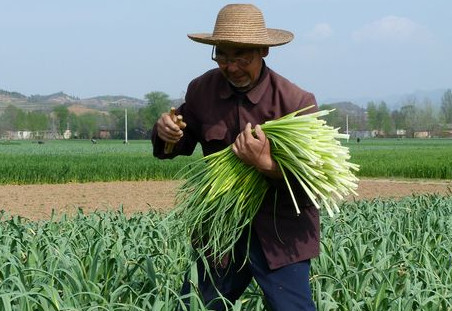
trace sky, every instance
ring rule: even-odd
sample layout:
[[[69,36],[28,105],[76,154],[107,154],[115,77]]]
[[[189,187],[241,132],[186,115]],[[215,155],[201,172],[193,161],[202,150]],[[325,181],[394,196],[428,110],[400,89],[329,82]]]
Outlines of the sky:
[[[172,98],[182,98],[189,81],[217,65],[210,59],[211,46],[194,42],[187,37],[188,33],[212,33],[219,9],[231,2],[219,0],[162,1],[152,0],[0,0],[0,89],[17,92],[27,95],[49,95],[60,91],[81,98],[87,98],[104,95],[123,95],[144,99],[145,94],[156,91],[166,93]],[[288,30],[295,34],[294,40],[288,44],[270,49],[266,62],[268,66],[302,88],[314,93],[319,103],[330,100],[351,100],[362,97],[375,98],[396,94],[404,94],[422,90],[452,89],[452,1],[448,0],[258,0],[246,2],[256,5],[263,13],[267,27]]]

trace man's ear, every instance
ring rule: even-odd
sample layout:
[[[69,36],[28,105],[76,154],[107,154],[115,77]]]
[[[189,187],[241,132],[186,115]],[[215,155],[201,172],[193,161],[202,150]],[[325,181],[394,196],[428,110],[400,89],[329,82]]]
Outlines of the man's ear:
[[[269,47],[262,47],[264,48],[260,48],[259,51],[261,57],[265,57],[268,56],[269,52]]]

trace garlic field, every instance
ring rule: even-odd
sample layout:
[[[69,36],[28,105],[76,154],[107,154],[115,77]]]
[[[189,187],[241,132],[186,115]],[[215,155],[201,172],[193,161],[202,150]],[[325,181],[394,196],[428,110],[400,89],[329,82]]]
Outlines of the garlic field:
[[[209,310],[202,303],[196,291],[197,277],[194,267],[194,256],[186,235],[177,235],[173,228],[180,220],[166,214],[150,210],[128,217],[119,205],[115,211],[100,211],[86,215],[81,208],[74,218],[52,216],[49,220],[32,221],[0,210],[0,310],[9,311],[152,310],[159,311],[176,310],[183,299],[190,301],[191,310]],[[348,311],[452,310],[452,188],[449,195],[414,195],[397,200],[387,199],[360,200],[340,203],[340,213],[331,217],[322,209],[321,255],[311,261],[311,283],[314,300],[319,311],[335,310]],[[199,149],[192,157],[179,157],[174,160],[158,160],[153,158],[150,141],[132,141],[126,145],[119,141],[98,141],[95,145],[89,141],[47,141],[43,144],[21,141],[0,142],[0,184],[31,184],[131,180],[175,179],[188,169],[193,161],[202,157]],[[452,179],[452,140],[423,139],[366,139],[359,141],[341,142],[350,149],[351,161],[361,166],[357,176],[403,178]],[[230,306],[231,310],[254,311],[267,310],[258,286],[253,282],[238,302]],[[185,297],[178,294],[183,278],[188,273],[193,285],[193,291]]]
[[[169,228],[174,219],[152,211],[127,217],[120,210],[86,215],[81,211],[74,219],[62,218],[39,222],[30,222],[22,218],[1,214],[0,223],[0,310],[32,311],[37,310],[175,310],[182,298],[189,298],[194,310],[209,310],[202,306],[194,288],[189,297],[181,297],[178,291],[185,273],[193,270],[193,262],[186,237],[173,235]],[[342,212],[333,219],[324,213],[322,223],[322,249],[320,257],[312,260],[311,282],[315,302],[319,310],[452,310],[452,197],[426,195],[409,197],[399,200],[378,200],[344,203],[341,207]],[[264,303],[257,287],[253,283],[239,302],[232,306],[232,310],[265,310]],[[191,276],[195,289],[197,280],[196,274],[192,272]]]

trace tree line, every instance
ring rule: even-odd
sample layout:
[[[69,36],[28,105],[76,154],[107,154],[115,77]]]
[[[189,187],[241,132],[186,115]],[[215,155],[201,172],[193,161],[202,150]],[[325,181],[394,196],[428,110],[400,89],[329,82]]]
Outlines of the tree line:
[[[446,128],[450,129],[452,125],[452,92],[449,88],[443,95],[439,111],[435,111],[429,98],[420,102],[414,97],[406,99],[401,108],[391,111],[385,102],[369,102],[366,108],[352,113],[342,109],[336,109],[325,117],[327,124],[340,129],[342,133],[347,131],[357,133],[365,131],[375,131],[378,136],[391,137],[401,136],[399,131],[403,131],[403,136],[414,137],[416,132],[424,131],[429,132],[431,136],[442,136]],[[24,111],[10,104],[0,116],[0,137],[7,131],[27,131],[36,132],[43,131],[52,132],[62,136],[68,129],[72,134],[72,138],[79,138],[83,139],[100,138],[102,132],[107,132],[111,139],[125,139],[125,113],[124,108],[113,108],[106,113],[98,112],[91,112],[78,115],[71,112],[66,105],[55,106],[51,112]],[[140,108],[127,108],[127,135],[129,139],[148,139],[154,124],[163,112],[169,111],[172,102],[167,94],[162,92],[152,92],[145,95],[147,106]],[[320,105],[319,109],[335,109],[334,105]]]
[[[417,132],[428,132],[431,137],[440,137],[444,136],[446,130],[452,130],[452,92],[449,88],[442,96],[441,103],[439,110],[435,110],[431,101],[427,98],[420,102],[414,97],[407,98],[403,103],[400,109],[390,110],[386,103],[382,101],[378,103],[372,101],[368,103],[366,109],[351,113],[343,110],[335,110],[325,117],[328,124],[334,127],[340,128],[343,133],[348,129],[349,133],[354,133],[359,136],[359,133],[365,131],[374,132],[377,136],[388,137],[396,137],[400,136],[409,137],[414,137]],[[334,109],[333,105],[320,105],[319,109]]]
[[[116,139],[125,139],[125,125],[126,119],[125,108],[114,108],[106,112],[97,111],[93,112],[89,112],[77,115],[69,110],[67,105],[59,105],[54,107],[51,112],[31,111],[25,111],[13,105],[10,105],[5,108],[4,113],[0,115],[0,136],[2,136],[8,131],[50,132],[62,137],[68,129],[72,134],[72,138],[88,139],[97,138],[101,138],[102,132],[108,133],[109,138]],[[127,135],[129,139],[145,139],[149,138],[152,127],[162,113],[169,110],[172,102],[167,94],[162,92],[152,92],[145,95],[147,106],[140,108],[127,108]]]

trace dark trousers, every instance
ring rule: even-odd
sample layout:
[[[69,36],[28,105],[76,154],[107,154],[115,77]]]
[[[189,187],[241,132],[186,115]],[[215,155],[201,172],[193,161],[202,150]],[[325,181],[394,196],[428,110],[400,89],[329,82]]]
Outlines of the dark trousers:
[[[270,270],[258,239],[253,231],[251,236],[249,254],[249,259],[243,264],[246,257],[247,247],[247,232],[239,240],[235,247],[234,258],[226,268],[210,268],[210,274],[206,274],[206,269],[202,261],[198,260],[197,264],[198,272],[199,291],[206,305],[210,310],[227,310],[224,302],[219,299],[218,291],[232,303],[239,299],[254,277],[265,295],[265,300],[271,311],[300,311],[305,310],[314,311],[315,307],[312,297],[309,281],[310,260],[302,261],[274,270]],[[187,279],[183,284],[182,295],[190,293],[190,284]]]

